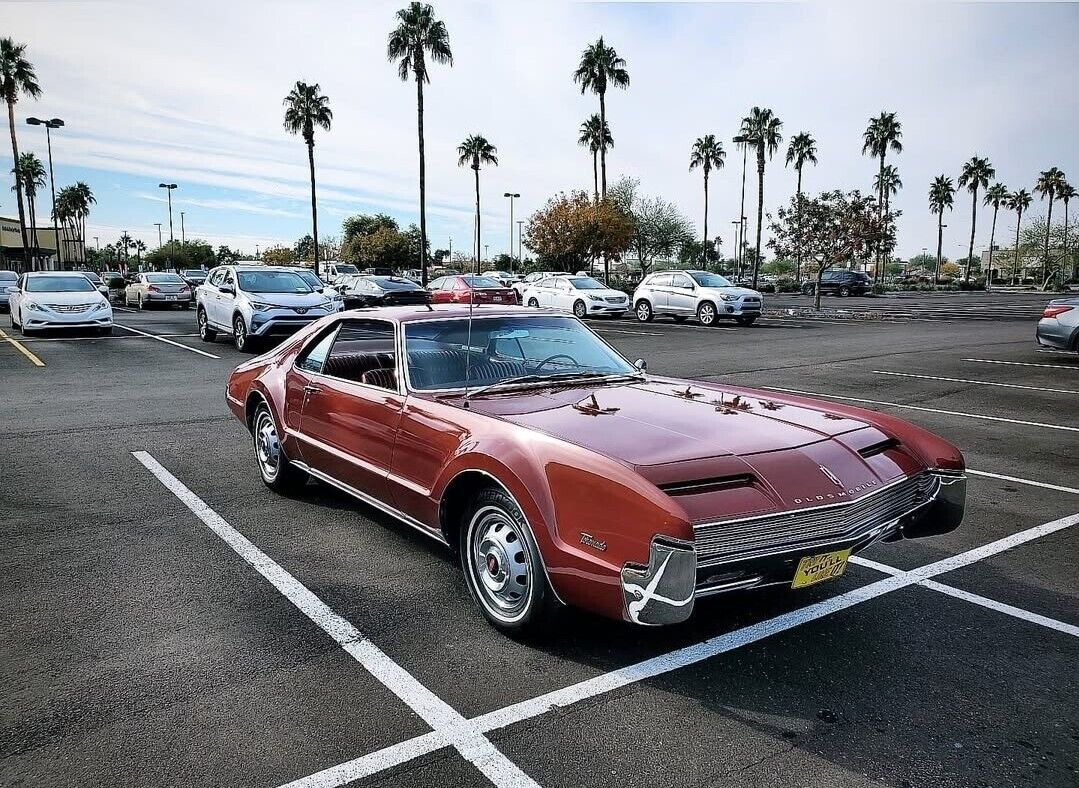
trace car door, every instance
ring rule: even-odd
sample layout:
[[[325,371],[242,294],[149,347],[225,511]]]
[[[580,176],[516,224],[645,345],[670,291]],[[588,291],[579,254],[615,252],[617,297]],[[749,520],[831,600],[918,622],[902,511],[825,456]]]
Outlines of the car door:
[[[351,488],[385,503],[392,503],[393,498],[387,480],[395,440],[404,400],[396,375],[395,325],[387,321],[371,319],[348,319],[341,322],[319,371],[311,369],[293,371],[309,379],[303,386],[302,410],[297,432],[303,461],[316,470]]]
[[[674,314],[687,315],[696,314],[696,294],[694,284],[689,276],[683,273],[676,273],[669,276],[671,284],[667,294],[667,310]]]
[[[651,280],[650,287],[653,310],[656,313],[667,313],[670,311],[669,306],[669,301],[672,278],[671,274],[658,274]]]
[[[8,298],[9,311],[14,321],[21,324],[21,316],[20,305],[26,282],[26,275],[24,274],[17,279],[15,286],[15,290],[9,293]]]
[[[215,296],[215,316],[214,321],[219,325],[231,330],[232,314],[238,287],[237,277],[232,268],[226,268]]]
[[[448,294],[442,289],[446,281],[447,277],[440,277],[429,284],[428,288],[431,293],[431,303],[444,303],[448,301]]]

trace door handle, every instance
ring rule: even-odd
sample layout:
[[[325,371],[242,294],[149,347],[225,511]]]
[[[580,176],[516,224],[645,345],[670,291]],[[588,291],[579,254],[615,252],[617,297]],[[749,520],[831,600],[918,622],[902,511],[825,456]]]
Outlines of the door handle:
[[[307,394],[311,394],[318,393],[322,391],[321,387],[314,385],[304,385],[303,391]]]

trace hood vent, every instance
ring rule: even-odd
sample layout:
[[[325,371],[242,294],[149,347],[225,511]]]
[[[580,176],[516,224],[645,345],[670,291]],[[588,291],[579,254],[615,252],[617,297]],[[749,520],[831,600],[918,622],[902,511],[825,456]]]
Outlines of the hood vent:
[[[891,449],[896,448],[900,445],[899,441],[893,438],[890,438],[865,447],[858,451],[861,457],[868,458],[881,454]]]
[[[751,474],[736,475],[703,479],[681,481],[662,484],[658,485],[659,489],[671,496],[695,495],[742,487],[751,486],[755,477]]]

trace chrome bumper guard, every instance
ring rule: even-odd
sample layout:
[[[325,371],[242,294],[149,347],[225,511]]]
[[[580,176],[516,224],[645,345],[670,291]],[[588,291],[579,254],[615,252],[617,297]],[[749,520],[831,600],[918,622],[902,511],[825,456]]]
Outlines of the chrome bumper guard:
[[[636,624],[657,626],[677,623],[688,619],[693,612],[697,567],[696,552],[692,544],[655,536],[651,542],[648,566],[626,563],[621,572],[621,584],[624,602],[624,618]]]

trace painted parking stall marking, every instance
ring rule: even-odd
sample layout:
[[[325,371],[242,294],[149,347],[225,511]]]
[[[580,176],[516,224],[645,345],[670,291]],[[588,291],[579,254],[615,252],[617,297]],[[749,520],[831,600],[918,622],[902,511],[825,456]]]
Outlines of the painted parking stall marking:
[[[220,359],[221,357],[214,354],[173,341],[162,336],[139,330],[135,328],[117,323],[114,323],[115,326],[142,336],[153,339],[212,359]]]
[[[984,363],[1002,365],[1021,366],[1047,368],[1074,371],[1079,372],[1079,366],[1070,366],[1062,364],[1054,364],[1027,362],[1007,361],[1001,360],[970,358],[963,358],[963,362]]]
[[[33,364],[38,367],[45,367],[44,362],[28,349],[19,341],[7,335],[4,331],[0,330],[0,339],[5,340],[15,348]]]
[[[1079,394],[1079,390],[1052,388],[995,382],[927,375],[877,370],[871,370],[875,374],[920,379],[988,386],[1067,394]]]
[[[499,788],[539,788],[537,784],[493,745],[474,723],[469,722],[372,643],[353,625],[330,608],[320,599],[229,524],[147,452],[137,451],[132,455],[196,516],[314,623],[334,640],[375,678],[405,703],[437,733],[443,745],[451,745]]]

